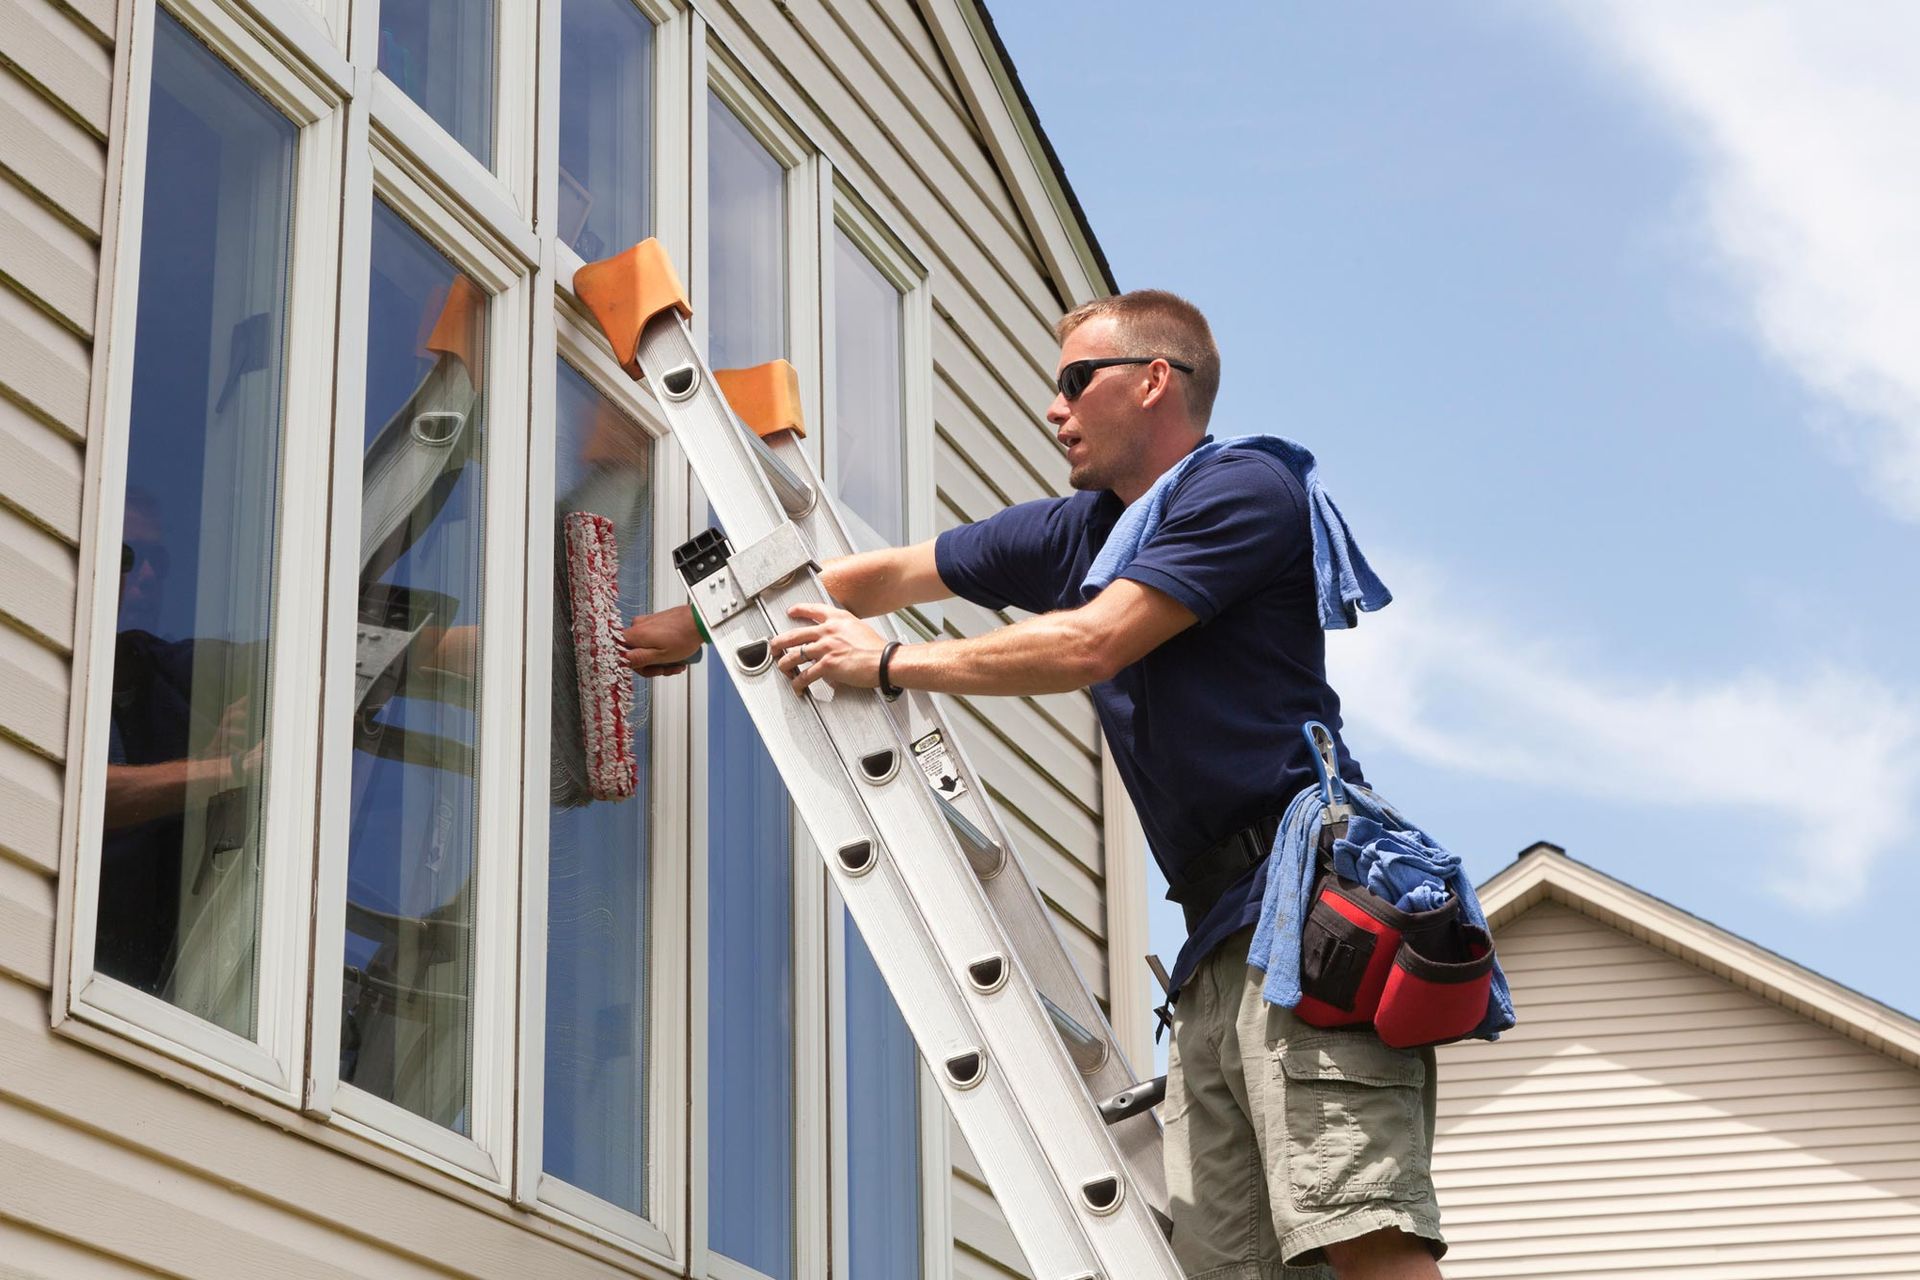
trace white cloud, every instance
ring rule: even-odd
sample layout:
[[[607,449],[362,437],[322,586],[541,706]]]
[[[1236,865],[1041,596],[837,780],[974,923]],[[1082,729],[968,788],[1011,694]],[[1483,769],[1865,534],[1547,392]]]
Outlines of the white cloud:
[[[1830,428],[1844,455],[1863,471],[1868,487],[1898,515],[1920,521],[1920,5],[1907,0],[1856,0],[1834,5],[1792,0],[1578,0],[1561,8],[1670,112],[1704,161],[1701,212],[1704,232],[1743,297],[1759,340],[1812,390],[1845,411]]]
[[[1429,570],[1397,563],[1386,576],[1396,589],[1396,604],[1328,642],[1329,670],[1348,722],[1366,737],[1435,766],[1494,780],[1643,806],[1660,805],[1736,814],[1771,825],[1778,833],[1773,847],[1759,850],[1779,896],[1816,909],[1838,908],[1861,898],[1874,863],[1909,839],[1920,803],[1920,705],[1864,673],[1837,668],[1798,673],[1750,671],[1696,678],[1653,679],[1607,670],[1595,655],[1443,602],[1461,599]]]

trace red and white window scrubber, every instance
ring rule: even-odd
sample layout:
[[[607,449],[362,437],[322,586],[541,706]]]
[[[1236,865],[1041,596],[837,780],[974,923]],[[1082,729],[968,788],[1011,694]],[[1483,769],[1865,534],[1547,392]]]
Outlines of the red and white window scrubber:
[[[563,517],[567,575],[581,729],[589,795],[596,800],[619,800],[635,794],[638,773],[631,716],[634,702],[631,670],[620,660],[615,638],[621,627],[618,585],[618,551],[613,521],[596,514],[576,511]]]

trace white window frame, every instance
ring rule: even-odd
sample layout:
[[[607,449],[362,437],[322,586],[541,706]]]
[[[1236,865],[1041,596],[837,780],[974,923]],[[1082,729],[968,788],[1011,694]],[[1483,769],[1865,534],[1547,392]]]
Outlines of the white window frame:
[[[829,476],[838,447],[835,367],[836,354],[835,233],[844,234],[900,293],[902,346],[903,518],[907,545],[931,539],[934,530],[932,288],[924,254],[916,254],[838,175],[823,187],[820,245],[823,413],[821,418],[822,476]],[[842,520],[872,543],[879,538],[858,515],[841,505]]]
[[[466,1181],[507,1194],[512,1163],[517,984],[519,786],[522,745],[511,724],[486,724],[487,710],[522,707],[525,597],[526,486],[531,279],[508,252],[469,227],[447,195],[431,189],[376,132],[361,181],[349,183],[340,312],[355,321],[341,330],[334,444],[333,550],[327,608],[327,682],[322,714],[319,896],[316,911],[308,1112]],[[377,197],[489,294],[486,363],[487,443],[480,670],[475,693],[481,721],[475,776],[498,781],[478,788],[475,813],[475,902],[470,1121],[467,1138],[338,1079],[351,792],[352,646],[357,603],[366,349],[371,223]]]
[[[691,107],[692,269],[688,283],[693,296],[695,341],[705,349],[708,329],[701,305],[708,291],[707,93],[714,92],[786,171],[789,360],[799,372],[804,417],[816,421],[820,397],[817,209],[823,164],[818,153],[765,92],[709,34],[703,21],[695,29],[694,95]],[[825,1275],[829,1254],[829,1196],[823,1184],[827,1161],[826,1100],[828,1087],[825,990],[826,872],[795,814],[792,853],[794,1052],[794,1273],[799,1276]],[[765,1275],[711,1250],[709,1242],[709,1060],[706,1016],[696,1011],[692,1027],[692,1274],[710,1280],[766,1280]],[[695,852],[689,889],[692,930],[691,1007],[700,1012],[708,1008],[708,778],[705,769],[695,770],[689,806],[691,845]],[[707,680],[726,678],[701,664],[695,684],[690,758],[705,761],[708,753]],[[707,503],[696,482],[690,480],[689,517],[704,529]]]
[[[647,993],[648,1034],[646,1179],[648,1216],[635,1215],[545,1172],[543,1146],[549,849],[547,771],[534,767],[550,753],[551,601],[542,591],[528,590],[527,701],[524,709],[526,772],[522,833],[521,1140],[514,1199],[523,1206],[677,1270],[685,1261],[686,1150],[685,1127],[687,1008],[685,1000],[687,829],[684,803],[691,763],[679,746],[687,740],[688,683],[662,679],[651,686],[650,827]],[[685,525],[684,486],[661,481],[680,474],[685,464],[650,393],[619,369],[603,339],[569,308],[552,318],[558,359],[563,360],[652,440],[652,580],[657,591],[676,579],[671,550]],[[535,428],[530,472],[527,558],[530,582],[541,581],[531,566],[553,563],[552,519],[554,483],[553,431]]]
[[[696,19],[688,9],[669,0],[630,0],[654,25],[653,45],[654,103],[652,209],[653,238],[661,242],[685,280],[688,263],[690,195],[680,175],[689,172],[691,99],[695,82],[691,64]],[[541,238],[553,244],[556,286],[569,297],[573,297],[573,278],[585,262],[572,248],[544,229],[559,215],[559,134],[558,86],[561,69],[560,3],[548,2],[542,44],[543,104],[540,155],[552,158],[542,165],[539,177]],[[619,253],[630,246],[609,246],[609,253]]]
[[[708,276],[707,165],[707,90],[714,92],[786,171],[789,362],[799,371],[804,415],[808,422],[817,422],[821,404],[817,204],[826,168],[820,154],[767,93],[715,40],[709,36],[693,81],[700,87],[693,115],[693,269],[688,284],[693,296],[695,338],[704,351],[707,337],[706,319],[702,309]]]
[[[89,603],[77,620],[63,855],[73,902],[62,918],[66,972],[59,1012],[105,1028],[241,1087],[289,1104],[299,1102],[305,1049],[304,970],[309,941],[313,788],[318,742],[311,720],[298,712],[318,698],[321,653],[316,565],[321,562],[326,513],[318,491],[285,478],[325,472],[339,189],[334,164],[343,127],[343,101],[317,76],[300,74],[291,55],[210,0],[166,0],[165,10],[297,127],[287,297],[270,675],[262,872],[256,1044],[94,971],[116,610],[130,432],[156,12],[156,0],[132,0],[120,54],[129,64],[102,272],[102,323],[96,341],[96,370],[105,387],[90,421],[88,512],[83,520],[79,598]]]
[[[461,3],[491,3],[495,7],[493,122],[494,155],[490,166],[473,155],[378,68],[379,0],[350,0],[354,5],[352,38],[355,64],[363,70],[376,124],[404,150],[434,172],[470,208],[486,220],[494,234],[514,242],[530,265],[535,260],[528,251],[538,252],[531,234],[534,187],[534,109],[540,21],[538,0],[465,0]],[[337,5],[343,0],[321,0]]]

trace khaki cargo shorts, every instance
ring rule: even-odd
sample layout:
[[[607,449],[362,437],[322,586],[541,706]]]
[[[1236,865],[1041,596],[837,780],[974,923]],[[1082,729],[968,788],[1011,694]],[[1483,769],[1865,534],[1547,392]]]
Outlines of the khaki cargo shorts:
[[[1422,1238],[1437,1258],[1445,1251],[1430,1171],[1436,1107],[1433,1050],[1394,1050],[1368,1030],[1321,1030],[1262,999],[1263,974],[1245,965],[1252,930],[1228,938],[1184,985],[1176,1008],[1164,1115],[1174,1251],[1191,1280],[1300,1280],[1333,1275],[1323,1263],[1323,1246],[1391,1227]]]

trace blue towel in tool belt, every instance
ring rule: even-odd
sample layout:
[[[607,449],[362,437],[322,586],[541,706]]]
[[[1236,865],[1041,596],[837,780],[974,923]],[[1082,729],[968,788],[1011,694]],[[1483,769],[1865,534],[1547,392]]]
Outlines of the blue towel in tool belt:
[[[1349,786],[1344,792],[1354,811],[1346,837],[1334,843],[1334,871],[1408,910],[1425,910],[1442,904],[1448,895],[1459,898],[1462,920],[1485,929],[1485,915],[1458,859],[1367,789]],[[1248,964],[1267,973],[1262,992],[1269,1003],[1293,1009],[1301,1000],[1302,929],[1316,878],[1316,844],[1326,800],[1321,787],[1305,787],[1288,806],[1273,845],[1260,916],[1250,948]],[[1486,1015],[1471,1037],[1492,1040],[1516,1023],[1509,984],[1496,958]]]
[[[1296,476],[1307,496],[1321,625],[1328,630],[1355,626],[1359,611],[1377,611],[1393,599],[1355,543],[1343,516],[1319,483],[1315,458],[1304,446],[1278,436],[1256,435],[1203,443],[1162,475],[1147,492],[1126,507],[1088,570],[1082,586],[1083,597],[1090,599],[1113,581],[1160,526],[1172,489],[1196,466],[1223,449],[1242,447],[1276,456]]]

